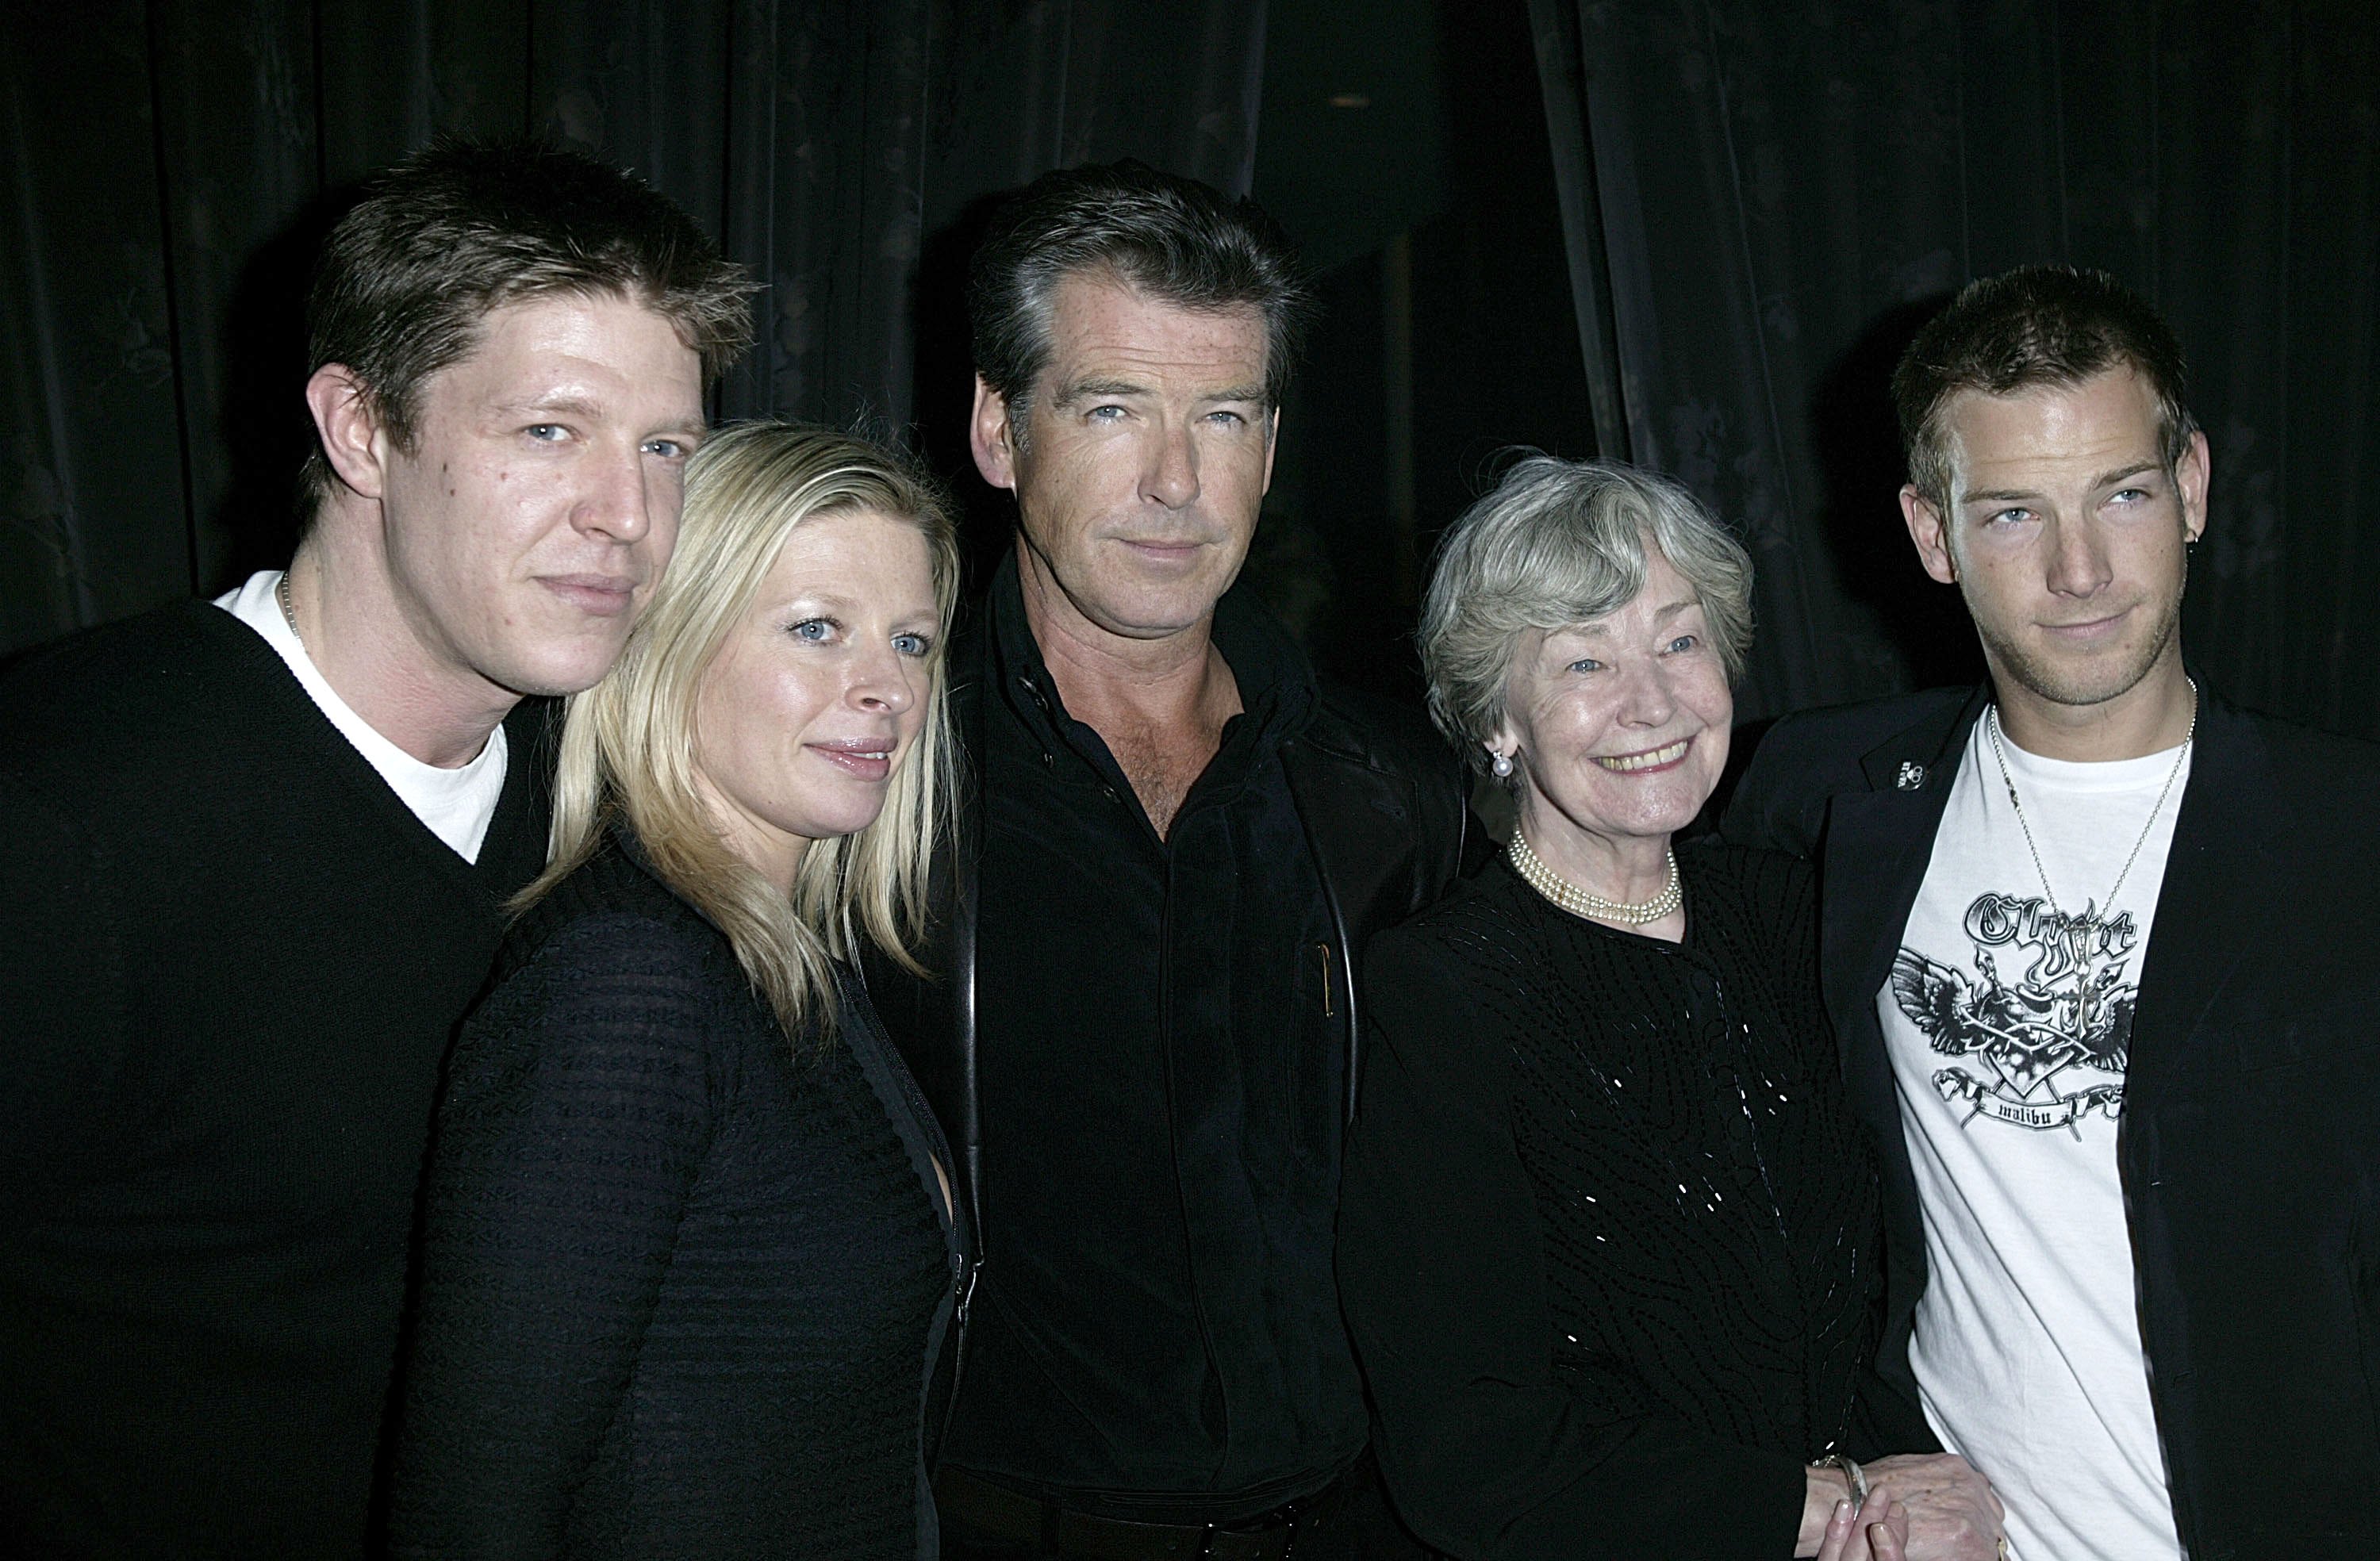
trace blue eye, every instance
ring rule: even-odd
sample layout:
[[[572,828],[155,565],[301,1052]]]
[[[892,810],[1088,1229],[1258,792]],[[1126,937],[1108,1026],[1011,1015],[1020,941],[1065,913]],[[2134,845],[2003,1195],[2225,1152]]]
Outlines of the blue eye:
[[[1986,517],[1985,525],[2012,524],[2031,517],[2032,512],[2022,508],[2010,508]]]
[[[567,430],[559,425],[547,423],[528,426],[524,431],[528,438],[537,442],[558,442],[567,437]]]
[[[656,439],[646,442],[644,448],[647,453],[667,459],[682,459],[691,454],[686,442],[673,439]]]
[[[1103,405],[1090,409],[1087,416],[1090,421],[1113,421],[1121,419],[1125,414],[1125,408],[1113,405]]]
[[[1590,659],[1581,659],[1571,663],[1567,670],[1578,672],[1587,672],[1601,670],[1603,666],[1602,662]]]
[[[788,631],[794,637],[814,643],[822,643],[831,638],[835,625],[831,619],[814,618],[793,624]]]
[[[1693,649],[1700,644],[1698,636],[1691,635],[1678,636],[1668,647],[1670,652],[1681,652]]]
[[[922,658],[929,652],[931,643],[928,636],[917,634],[896,635],[892,641],[894,647],[904,656]]]

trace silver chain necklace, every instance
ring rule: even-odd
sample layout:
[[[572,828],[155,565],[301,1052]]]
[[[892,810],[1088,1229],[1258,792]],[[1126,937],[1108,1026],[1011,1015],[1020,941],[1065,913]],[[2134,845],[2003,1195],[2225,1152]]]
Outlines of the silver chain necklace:
[[[2198,712],[2198,698],[2194,683],[2187,680],[2192,695],[2192,717],[2183,742],[2147,818],[2100,909],[2103,914],[2111,914],[2118,896],[2152,829],[2189,754]],[[2037,843],[2033,836],[2006,759],[1997,704],[1989,708],[1987,732],[2004,785],[2052,912],[2061,917],[2065,916],[2048,879]]]
[[[1604,899],[1573,884],[1543,864],[1529,845],[1524,834],[1515,828],[1508,850],[1514,867],[1533,889],[1562,910],[1575,915],[1641,926],[1660,921],[1681,908],[1682,897],[1682,883],[1674,849],[1667,850],[1668,879],[1665,889],[1648,902],[1633,904]]]
[[[275,596],[285,620],[292,635],[303,648],[304,643],[294,611],[290,587],[290,571],[285,569],[276,584]]]

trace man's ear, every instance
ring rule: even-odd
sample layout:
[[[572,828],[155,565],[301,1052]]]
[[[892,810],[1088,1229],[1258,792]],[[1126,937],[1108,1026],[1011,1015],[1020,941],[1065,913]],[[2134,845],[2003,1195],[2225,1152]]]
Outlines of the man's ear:
[[[970,428],[971,450],[978,468],[987,484],[1014,491],[1017,486],[1016,454],[1006,398],[990,388],[979,373],[977,378]]]
[[[2203,430],[2192,430],[2188,448],[2177,465],[2175,476],[2180,497],[2186,539],[2192,543],[2203,537],[2208,517],[2207,503],[2211,474],[2211,456],[2208,443]]]
[[[1905,484],[1900,493],[1900,502],[1906,526],[1926,574],[1938,583],[1954,586],[1957,582],[1956,563],[1949,550],[1948,529],[1940,514],[1913,484]]]
[[[384,496],[385,446],[382,439],[382,427],[376,404],[360,380],[344,364],[328,364],[316,370],[307,383],[305,394],[327,462],[343,483],[361,496],[376,500]]]

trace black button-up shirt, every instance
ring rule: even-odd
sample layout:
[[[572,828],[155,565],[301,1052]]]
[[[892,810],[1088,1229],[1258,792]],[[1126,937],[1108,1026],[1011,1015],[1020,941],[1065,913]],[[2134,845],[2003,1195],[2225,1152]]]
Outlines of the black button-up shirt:
[[[992,585],[982,782],[986,790],[978,985],[986,1251],[964,1385],[944,1455],[953,1463],[1078,1507],[1140,1517],[1194,1516],[1228,1520],[1320,1487],[1363,1448],[1367,1419],[1331,1276],[1345,1059],[1342,1018],[1327,994],[1335,952],[1324,894],[1279,753],[1310,719],[1316,690],[1305,659],[1255,605],[1226,597],[1213,630],[1245,705],[1161,840],[1099,734],[1067,714],[1026,622],[1013,558]]]

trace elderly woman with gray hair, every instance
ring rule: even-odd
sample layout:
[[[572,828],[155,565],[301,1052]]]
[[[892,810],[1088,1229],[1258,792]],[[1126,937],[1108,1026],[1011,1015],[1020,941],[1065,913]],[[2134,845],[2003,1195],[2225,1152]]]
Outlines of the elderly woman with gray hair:
[[[1365,965],[1371,1042],[1343,1179],[1338,1255],[1343,1305],[1378,1407],[1379,1462],[1401,1511],[1425,1540],[1460,1557],[1822,1557],[1833,1561],[1994,1554],[2000,1513],[1985,1480],[1936,1446],[1920,1413],[1869,1370],[1880,1329],[1881,1222],[1872,1157],[1845,1096],[1817,985],[1814,894],[1805,868],[1783,856],[1676,840],[1720,779],[1750,625],[1750,559],[1682,488],[1639,470],[1539,457],[1524,460],[1449,531],[1423,609],[1422,647],[1433,716],[1446,734],[1513,793],[1519,822],[1507,852],[1421,916],[1373,940]]]

